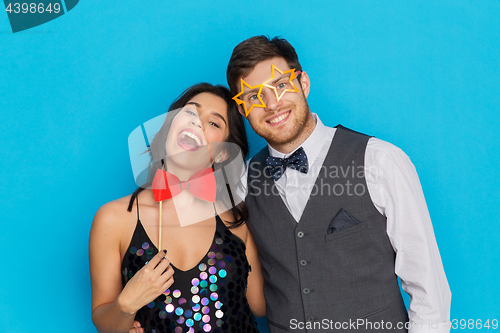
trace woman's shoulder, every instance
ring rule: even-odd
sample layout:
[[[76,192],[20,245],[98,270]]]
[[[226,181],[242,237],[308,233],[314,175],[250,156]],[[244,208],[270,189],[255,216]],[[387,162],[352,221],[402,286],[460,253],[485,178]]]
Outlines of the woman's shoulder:
[[[136,225],[136,213],[135,206],[131,213],[127,210],[130,197],[129,196],[106,203],[97,210],[93,220],[89,236],[89,254],[91,269],[95,271],[109,272],[117,269],[121,263],[124,254],[126,250],[125,248],[129,243]]]
[[[125,222],[134,222],[136,219],[136,209],[134,205],[131,212],[128,211],[129,202],[130,202],[131,195],[129,195],[124,197],[111,201],[103,205],[98,209],[96,213],[92,224],[93,228],[97,227],[102,228],[112,228],[116,230],[116,228],[125,227],[128,223]]]

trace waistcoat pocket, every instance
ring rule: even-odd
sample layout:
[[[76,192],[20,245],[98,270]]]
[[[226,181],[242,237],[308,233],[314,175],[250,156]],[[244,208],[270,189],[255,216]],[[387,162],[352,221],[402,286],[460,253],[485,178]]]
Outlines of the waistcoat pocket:
[[[386,306],[382,308],[377,310],[373,311],[370,312],[360,316],[359,318],[362,319],[367,319],[371,317],[375,316],[389,309],[389,306]]]
[[[328,234],[325,235],[325,242],[330,242],[334,240],[352,235],[359,232],[363,230],[367,227],[367,222],[363,222],[353,227],[351,227],[342,231]]]

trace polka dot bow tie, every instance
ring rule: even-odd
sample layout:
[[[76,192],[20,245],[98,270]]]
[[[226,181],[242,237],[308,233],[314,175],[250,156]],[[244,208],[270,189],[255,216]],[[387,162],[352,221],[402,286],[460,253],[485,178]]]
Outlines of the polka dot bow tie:
[[[269,156],[267,157],[266,162],[270,174],[273,178],[276,181],[280,179],[287,168],[291,168],[297,170],[302,173],[308,173],[308,162],[306,154],[303,148],[301,147],[292,154],[292,155],[287,158],[280,158]]]

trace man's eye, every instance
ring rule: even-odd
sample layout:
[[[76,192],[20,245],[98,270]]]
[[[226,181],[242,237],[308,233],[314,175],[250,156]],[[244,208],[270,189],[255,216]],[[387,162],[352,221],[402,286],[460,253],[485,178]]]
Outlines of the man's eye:
[[[285,88],[286,84],[284,83],[279,83],[277,87],[278,89],[282,89]]]
[[[249,98],[250,101],[254,101],[258,99],[258,97],[255,93],[253,96],[252,94]]]

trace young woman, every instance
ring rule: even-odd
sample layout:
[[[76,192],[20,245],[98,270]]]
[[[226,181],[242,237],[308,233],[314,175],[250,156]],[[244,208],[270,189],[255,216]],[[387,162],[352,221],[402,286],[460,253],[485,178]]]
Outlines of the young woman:
[[[188,88],[170,107],[165,122],[151,143],[150,149],[151,159],[148,182],[131,195],[105,204],[96,213],[91,229],[89,247],[92,294],[92,318],[98,332],[127,332],[139,322],[141,327],[138,331],[159,333],[164,332],[257,332],[255,321],[250,310],[257,316],[265,316],[265,303],[263,297],[263,282],[254,242],[245,224],[248,213],[243,203],[223,210],[220,202],[194,195],[190,190],[192,177],[222,169],[236,158],[244,159],[249,150],[243,121],[231,99],[232,95],[226,88],[203,83]],[[160,198],[153,184],[178,177],[179,189],[172,198]],[[214,194],[218,198],[231,191],[224,181],[239,183],[240,172],[234,173],[224,173],[223,181],[218,177]]]

